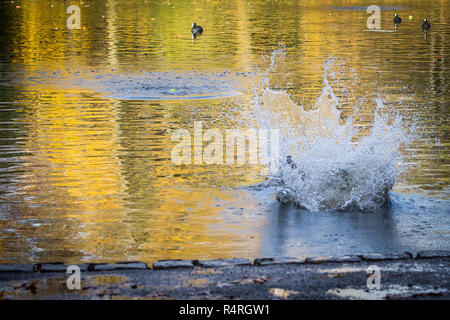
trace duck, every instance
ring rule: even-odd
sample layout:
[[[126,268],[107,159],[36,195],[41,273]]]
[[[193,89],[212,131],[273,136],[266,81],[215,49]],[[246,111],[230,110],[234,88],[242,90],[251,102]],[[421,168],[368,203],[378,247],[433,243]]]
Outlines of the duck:
[[[423,23],[422,26],[423,31],[425,32],[429,31],[429,30],[431,27],[430,23],[428,22],[426,18],[425,18]]]
[[[397,12],[394,16],[393,22],[395,23],[393,24],[400,24],[402,20],[398,15]]]
[[[194,40],[195,39],[197,35],[201,35],[203,33],[203,29],[202,27],[198,25],[194,22],[192,25],[191,31],[193,35]]]

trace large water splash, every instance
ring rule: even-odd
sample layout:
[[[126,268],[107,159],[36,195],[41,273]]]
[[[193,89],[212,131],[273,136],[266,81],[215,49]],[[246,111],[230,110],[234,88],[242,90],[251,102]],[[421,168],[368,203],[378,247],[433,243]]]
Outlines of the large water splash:
[[[269,72],[276,62],[276,57],[284,52],[276,51],[272,56],[271,64],[262,83],[255,91],[254,100],[256,121],[259,128],[278,128],[280,132],[280,169],[276,175],[269,177],[270,181],[276,185],[280,202],[292,201],[299,206],[312,211],[356,208],[363,210],[371,210],[390,204],[389,193],[400,173],[404,168],[399,146],[410,142],[411,136],[406,134],[399,116],[390,117],[382,112],[385,108],[381,98],[376,98],[376,108],[373,115],[372,125],[367,134],[361,135],[353,124],[353,117],[342,120],[339,102],[328,79],[328,75],[335,62],[332,58],[325,63],[323,79],[324,86],[312,109],[308,111],[294,102],[286,91],[271,89],[268,78]]]

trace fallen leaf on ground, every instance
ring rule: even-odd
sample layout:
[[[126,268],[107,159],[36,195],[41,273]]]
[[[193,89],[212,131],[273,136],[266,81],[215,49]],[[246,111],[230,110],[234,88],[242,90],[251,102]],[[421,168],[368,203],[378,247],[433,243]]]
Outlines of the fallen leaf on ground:
[[[236,280],[232,281],[233,283],[248,284],[256,283],[261,284],[265,283],[267,281],[267,277],[263,276],[262,277],[256,278],[251,279],[253,278],[244,277],[241,279]]]
[[[208,285],[211,282],[207,279],[205,278],[201,278],[199,279],[195,279],[189,280],[185,283],[189,286],[196,287],[200,287]]]
[[[342,278],[343,276],[343,274],[341,273],[329,273],[325,274],[321,277],[324,278]]]
[[[197,269],[193,271],[193,273],[198,274],[221,274],[224,272],[218,269]]]
[[[294,295],[300,293],[297,291],[287,290],[280,288],[272,288],[268,291],[276,297],[283,298],[287,299],[290,295]]]

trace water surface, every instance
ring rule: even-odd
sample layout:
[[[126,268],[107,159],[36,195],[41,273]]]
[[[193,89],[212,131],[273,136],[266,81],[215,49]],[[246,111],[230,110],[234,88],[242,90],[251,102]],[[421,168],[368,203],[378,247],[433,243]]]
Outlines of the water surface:
[[[65,26],[65,1],[28,1],[0,2],[0,148],[0,262],[29,262],[62,261],[66,262],[140,260],[148,262],[168,258],[211,258],[312,255],[450,248],[449,165],[449,23],[450,1],[397,1],[395,8],[387,1],[380,1],[383,30],[395,30],[391,20],[397,11],[404,20],[395,32],[366,32],[365,3],[350,1],[203,1],[82,1],[82,30],[68,30]],[[237,127],[248,118],[253,105],[252,88],[268,68],[272,52],[282,47],[284,54],[269,74],[271,88],[288,92],[295,103],[311,109],[324,87],[323,74],[324,63],[332,56],[345,64],[333,88],[340,101],[343,120],[360,108],[354,125],[370,131],[376,107],[375,98],[382,98],[387,109],[401,114],[405,127],[415,127],[420,135],[408,146],[400,149],[409,167],[393,187],[393,208],[369,213],[312,212],[279,206],[272,190],[257,191],[241,188],[261,181],[262,166],[194,165],[177,166],[171,160],[171,131],[181,128],[193,130],[194,121],[203,121],[203,126],[223,129]],[[190,27],[194,21],[205,28],[204,36],[191,40]],[[425,37],[420,26],[425,16],[432,23],[432,31]]]

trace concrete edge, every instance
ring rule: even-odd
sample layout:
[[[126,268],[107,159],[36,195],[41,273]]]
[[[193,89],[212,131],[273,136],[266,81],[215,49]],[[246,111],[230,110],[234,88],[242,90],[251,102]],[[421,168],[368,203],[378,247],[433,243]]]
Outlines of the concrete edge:
[[[194,260],[184,259],[162,260],[155,261],[151,267],[145,263],[137,261],[128,261],[113,263],[91,263],[73,264],[79,266],[81,271],[104,271],[127,270],[158,270],[188,268],[217,268],[239,266],[264,266],[278,264],[308,264],[331,263],[346,263],[368,261],[405,260],[406,259],[419,259],[450,258],[450,250],[426,250],[417,252],[405,252],[385,254],[361,254],[341,256],[309,257],[304,258],[288,257],[269,257],[252,259],[238,258],[226,259]],[[49,262],[47,263],[23,264],[0,264],[0,273],[30,273],[67,272],[67,268],[71,265],[60,262]]]
[[[322,257],[318,257],[306,258],[306,263],[312,264],[329,263],[341,263],[356,262],[360,262],[363,260],[360,256],[356,255],[350,255],[346,256],[342,256],[340,257],[336,256]]]

